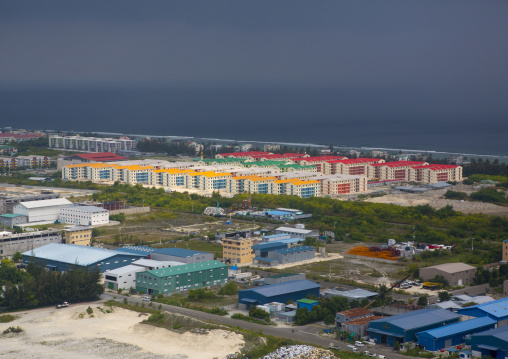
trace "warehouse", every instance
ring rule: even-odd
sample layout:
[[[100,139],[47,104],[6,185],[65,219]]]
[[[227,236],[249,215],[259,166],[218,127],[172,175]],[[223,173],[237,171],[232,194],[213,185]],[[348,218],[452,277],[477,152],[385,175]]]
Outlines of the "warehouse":
[[[299,280],[303,280],[307,279],[305,273],[282,273],[280,274],[279,274],[268,277],[265,278],[264,283],[267,285],[275,284],[290,281]]]
[[[464,321],[439,328],[425,331],[417,334],[419,345],[423,345],[426,350],[435,351],[464,343],[465,336],[495,328],[496,320],[486,317],[482,317]]]
[[[471,317],[484,317],[486,316],[499,322],[504,322],[500,324],[507,324],[508,318],[508,298],[504,298],[497,300],[475,305],[464,308],[457,309],[458,314]]]
[[[358,288],[356,289],[344,291],[340,291],[335,289],[328,289],[323,292],[323,298],[331,298],[335,296],[341,296],[347,298],[349,302],[354,301],[361,301],[365,299],[371,299],[379,295],[378,293]]]
[[[508,354],[508,326],[501,327],[472,335],[470,340],[472,355],[475,357],[489,357],[499,359],[504,359]]]
[[[426,281],[432,281],[436,275],[440,275],[444,277],[448,282],[451,286],[458,286],[467,285],[473,281],[476,272],[476,268],[472,266],[468,265],[464,263],[444,263],[446,264],[437,265],[420,269],[420,276]]]
[[[303,246],[297,247],[279,249],[267,252],[267,257],[254,257],[255,262],[271,266],[276,266],[274,265],[293,263],[313,259],[315,256],[315,248],[308,246]],[[277,243],[278,242],[273,242],[269,244]]]
[[[277,302],[286,303],[291,300],[294,301],[305,298],[309,295],[318,296],[321,285],[307,280],[297,280],[264,286],[257,288],[242,290],[238,292],[239,302],[240,307],[248,308],[252,305],[260,305],[272,302]]]
[[[216,260],[206,261],[193,264],[186,264],[174,267],[151,270],[146,272],[136,272],[136,291],[148,294],[166,294],[204,287],[227,284],[228,274],[228,266]]]
[[[40,231],[20,233],[16,234],[5,232],[0,236],[0,259],[12,257],[17,252],[21,253],[26,251],[44,246],[53,243],[62,243],[62,233],[60,230],[52,229]]]
[[[432,329],[459,322],[460,315],[443,309],[434,308],[432,309],[424,309],[410,312],[369,322],[368,334],[376,343],[385,344],[392,346],[397,342],[402,343],[416,340],[416,334],[423,331]]]
[[[88,206],[74,205],[66,207],[60,209],[60,221],[63,223],[88,226],[89,225],[96,225],[105,224],[109,223],[109,211],[103,208],[92,206]]]
[[[72,202],[68,201],[67,199],[61,198],[54,199],[42,200],[35,201],[21,202],[13,205],[13,213],[23,215],[28,217],[28,222],[43,222],[41,221],[53,222],[57,221],[59,218],[61,208],[71,206]]]
[[[318,231],[298,228],[286,227],[280,227],[275,230],[275,234],[289,234],[292,238],[296,238],[305,239],[308,237],[318,238],[320,236],[319,235]]]
[[[121,267],[128,265],[143,257],[140,255],[94,247],[65,244],[59,244],[53,243],[45,246],[22,253],[23,259],[23,264],[27,264],[32,260],[42,263],[50,270],[59,272],[67,270],[75,265],[89,269],[99,268],[102,273]]]
[[[275,250],[286,249],[288,248],[288,244],[284,242],[280,241],[274,241],[272,242],[260,243],[252,246],[252,249],[254,252],[255,257],[261,257],[266,258],[268,257],[268,253]]]
[[[185,249],[177,248],[161,248],[150,252],[150,259],[162,261],[173,261],[187,263],[189,264],[194,263],[210,261],[214,261],[214,254],[206,252]]]

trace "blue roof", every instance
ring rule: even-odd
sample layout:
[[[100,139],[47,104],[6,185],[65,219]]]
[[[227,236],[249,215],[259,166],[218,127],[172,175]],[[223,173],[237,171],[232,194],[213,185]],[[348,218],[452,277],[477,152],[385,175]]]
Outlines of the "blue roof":
[[[448,320],[459,318],[459,315],[450,311],[439,308],[432,308],[430,309],[423,309],[410,312],[372,321],[371,323],[388,323],[394,326],[407,330],[415,329],[442,322]]]
[[[289,293],[302,291],[312,289],[320,288],[321,285],[308,280],[297,280],[293,281],[289,281],[250,289],[239,291],[244,293],[253,292],[266,297],[270,297],[274,296],[283,295]]]
[[[289,235],[285,234],[276,234],[272,235],[268,235],[262,237],[264,238],[268,238],[266,239],[281,237],[286,237]]]
[[[284,239],[270,242],[273,243],[280,243],[289,244],[300,243],[304,241],[303,239],[299,238],[291,238],[287,239]]]
[[[441,338],[463,333],[467,333],[475,329],[486,326],[496,324],[497,321],[488,317],[482,317],[465,321],[434,329],[423,332],[428,334],[435,338]]]
[[[497,300],[493,301],[479,304],[472,306],[460,309],[458,311],[459,314],[466,313],[473,309],[476,309],[482,311],[488,315],[498,318],[508,317],[508,297]]]
[[[144,256],[148,256],[151,252],[156,250],[155,248],[143,246],[125,246],[117,249],[115,250],[119,251],[129,253],[139,254]]]
[[[379,295],[378,294],[378,293],[358,288],[352,290],[337,292],[338,295],[352,299],[361,299]]]
[[[127,253],[123,253],[119,251],[87,246],[67,244],[52,243],[45,246],[30,250],[23,253],[24,256],[35,256],[36,258],[60,262],[63,263],[74,264],[76,263],[83,266],[86,266],[100,262],[117,255],[127,254],[132,256],[145,257],[142,255]]]
[[[314,248],[309,246],[302,246],[300,247],[295,247],[277,250],[275,252],[282,254],[293,253],[295,253],[310,250],[314,250]]]
[[[508,326],[503,326],[501,327],[474,334],[470,337],[479,336],[492,336],[500,339],[506,341],[508,341]]]
[[[265,212],[269,215],[280,216],[291,216],[294,214],[290,212],[287,212],[274,210],[272,211]]]
[[[207,252],[197,251],[193,250],[178,248],[162,248],[160,249],[156,249],[152,252],[156,253],[174,256],[185,258],[194,256],[195,255],[205,253],[209,253]]]
[[[252,246],[253,251],[254,250],[260,250],[274,248],[278,248],[287,247],[287,243],[283,243],[280,241],[272,241],[274,242],[260,243]]]

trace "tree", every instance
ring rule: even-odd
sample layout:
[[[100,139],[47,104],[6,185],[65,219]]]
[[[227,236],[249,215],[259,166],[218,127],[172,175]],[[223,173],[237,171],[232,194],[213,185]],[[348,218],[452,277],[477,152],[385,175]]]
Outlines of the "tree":
[[[420,296],[418,299],[417,305],[422,307],[426,307],[428,304],[428,300],[426,296]]]
[[[449,292],[445,291],[441,291],[437,293],[440,301],[442,302],[447,301],[451,299],[451,296]]]
[[[396,341],[394,344],[394,350],[398,350],[396,351],[400,350],[401,345],[400,345],[399,341]]]
[[[329,315],[324,318],[324,324],[327,325],[331,325],[335,324],[336,320],[335,322],[335,316],[332,314]]]
[[[13,256],[13,260],[16,262],[20,262],[22,259],[22,254],[20,252],[16,252]]]
[[[226,284],[219,290],[219,294],[226,295],[234,295],[238,293],[238,284],[232,281],[231,281]]]

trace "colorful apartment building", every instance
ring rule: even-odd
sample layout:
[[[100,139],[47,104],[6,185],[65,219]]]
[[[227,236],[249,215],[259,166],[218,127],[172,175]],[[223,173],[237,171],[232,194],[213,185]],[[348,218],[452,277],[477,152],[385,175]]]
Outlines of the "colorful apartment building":
[[[367,177],[377,179],[381,181],[384,180],[401,180],[410,181],[410,169],[416,166],[426,165],[429,163],[418,161],[398,161],[396,162],[392,162],[374,163],[367,167]]]
[[[252,247],[253,243],[251,238],[226,238],[222,240],[223,252],[223,259],[230,262],[232,264],[245,264],[253,262],[254,254]]]
[[[367,178],[363,176],[347,175],[324,175],[324,176],[316,178],[321,180],[321,196],[332,196],[365,192],[367,189]]]
[[[362,175],[367,176],[368,172],[368,165],[376,163],[381,163],[386,162],[381,159],[367,158],[355,158],[357,159],[352,159],[334,160],[326,162],[323,167],[323,174],[337,174],[358,175]]]

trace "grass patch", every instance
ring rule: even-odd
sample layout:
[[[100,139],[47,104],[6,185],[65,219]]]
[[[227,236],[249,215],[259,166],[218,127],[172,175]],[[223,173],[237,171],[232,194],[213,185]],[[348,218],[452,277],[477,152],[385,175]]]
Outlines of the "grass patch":
[[[219,308],[220,307],[237,303],[237,295],[218,295],[216,291],[210,291],[208,296],[197,301],[193,301],[189,300],[188,296],[179,293],[175,293],[170,296],[164,297],[158,297],[152,301],[154,302],[191,309],[218,315],[227,315],[227,310]]]
[[[231,316],[232,320],[233,319],[241,320],[258,324],[263,325],[268,325],[272,324],[270,322],[266,322],[262,320],[255,318],[251,318],[253,317],[246,316],[240,313],[236,313]]]
[[[209,330],[221,328],[219,326],[202,322],[198,320],[188,317],[180,315],[164,312],[158,312],[153,314],[141,323],[150,324],[159,327],[180,333],[183,333],[188,331],[196,333],[203,333]]]
[[[109,300],[104,303],[107,306],[111,307],[115,306],[126,309],[142,313],[149,313],[153,314],[158,312],[156,309],[148,308],[121,302],[116,301],[112,300]]]
[[[19,318],[19,316],[11,315],[12,314],[7,314],[5,315],[0,315],[0,323],[8,323],[15,320]]]

